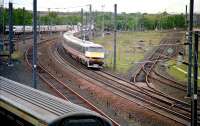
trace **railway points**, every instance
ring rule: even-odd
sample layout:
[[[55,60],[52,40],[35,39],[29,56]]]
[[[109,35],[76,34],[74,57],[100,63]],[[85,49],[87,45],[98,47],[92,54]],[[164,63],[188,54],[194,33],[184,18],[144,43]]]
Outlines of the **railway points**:
[[[104,73],[104,74],[99,71],[94,70],[90,69],[89,70],[89,71],[81,72],[88,76],[92,75],[93,77],[90,77],[94,79],[94,78],[94,74],[96,71],[98,76],[100,75],[104,77],[104,78],[108,78],[108,80],[112,80],[111,79],[110,77],[114,75],[110,74],[106,75],[106,73]],[[58,82],[53,81],[52,84],[54,84],[56,85],[53,85],[49,86],[58,92],[59,92],[59,96],[67,100],[69,99],[64,96],[67,94],[69,96],[70,93],[63,92],[61,91],[60,93],[59,88],[64,89],[64,87],[57,87],[55,86],[60,84],[56,84]],[[62,56],[57,56],[60,57],[66,57],[63,55],[68,55],[65,50],[61,49],[64,48],[60,45],[58,46],[55,45],[50,48],[50,49],[55,48],[58,48],[54,50],[58,51],[57,55],[62,55],[58,53],[62,52],[63,53]],[[146,90],[147,95],[151,95],[149,94],[150,92],[152,93],[154,92],[155,93],[154,89],[152,90],[147,88],[148,86],[146,88],[142,86],[138,89],[142,88],[142,90]],[[45,68],[41,68],[45,66],[39,66],[38,69],[40,74],[45,73],[44,70],[46,70]],[[175,101],[179,104],[175,104],[172,102],[168,104],[171,106],[177,106],[178,108],[181,107],[178,102],[180,102],[182,104],[180,101]],[[146,107],[150,110],[154,110],[154,112],[162,114],[160,113],[163,113],[158,110],[155,111],[155,108],[151,108]],[[115,78],[113,81],[115,80],[116,82],[107,82],[113,84],[120,80],[119,78],[116,77],[116,81]],[[175,119],[175,120],[179,120],[179,121],[177,122],[184,124],[188,124],[187,122],[183,122],[181,121],[179,119]],[[163,115],[174,120],[173,116],[169,114],[170,115],[166,116],[166,114]],[[84,71],[85,67],[84,69],[85,66],[80,65],[79,71],[83,69]],[[126,81],[122,83],[127,83],[127,86],[128,85],[132,85],[135,83],[131,84],[128,84],[129,82]],[[143,68],[144,74],[149,72]],[[71,64],[76,65],[74,64],[79,65],[76,62],[78,61],[72,61],[75,62]],[[86,107],[86,106],[82,104],[82,103],[78,101],[77,103]],[[98,81],[102,82],[100,83],[106,83],[102,81],[104,80],[99,79]],[[186,118],[190,120],[187,116],[183,116],[184,119],[186,119]],[[175,113],[166,109],[169,113],[171,113],[171,112],[175,114]],[[189,109],[189,107],[188,107],[184,110],[188,111]],[[157,97],[157,98],[154,96],[157,99],[163,99],[161,96],[161,98]],[[93,70],[91,71],[93,72],[86,74],[86,73],[90,71]],[[50,81],[50,77],[45,77],[49,79],[47,80]],[[98,78],[100,77],[96,77],[95,76],[95,81]],[[51,43],[53,42],[49,42],[49,39],[47,44]],[[59,39],[54,39],[55,42],[55,40],[57,41]],[[150,68],[152,67],[148,65],[149,69]],[[43,43],[44,42],[39,43],[42,45]],[[57,71],[58,77],[59,75],[59,71],[58,73]],[[190,106],[188,105],[184,103],[186,106]],[[44,81],[48,81],[46,80],[43,78]],[[162,95],[158,93],[157,95]],[[31,54],[27,55],[30,56],[31,56]],[[69,97],[73,97],[75,96],[71,96]],[[180,118],[180,114],[178,114],[179,116]],[[56,56],[52,56],[55,57],[56,59]],[[155,58],[151,58],[154,59],[155,61]],[[77,70],[77,67],[73,67],[76,68]],[[150,104],[152,105],[151,101]],[[183,111],[183,107],[182,110],[180,111]],[[159,55],[158,59],[160,57]],[[64,65],[66,63],[65,61]],[[62,75],[60,75],[60,76],[64,76]],[[121,81],[125,81],[123,80],[121,80]],[[118,92],[117,95],[119,95]],[[152,94],[151,98],[153,96]],[[136,100],[138,98],[137,96]],[[63,50],[61,51],[58,50]],[[125,98],[124,95],[123,97]],[[142,96],[145,97],[147,96]],[[170,99],[172,100],[171,97]],[[45,41],[44,43],[46,43]],[[50,51],[52,50],[48,50]],[[68,58],[70,58],[69,56]],[[126,90],[125,92],[127,92]],[[62,94],[66,94],[64,95]],[[164,94],[163,96],[165,96]],[[141,99],[140,97],[139,99]],[[163,98],[165,99],[167,98]],[[82,67],[84,68],[81,68]],[[115,85],[116,87],[116,84]],[[163,101],[164,103],[164,100]]]
[[[94,77],[94,73],[91,73],[86,76],[93,75]],[[64,54],[61,55],[65,55],[65,51],[63,49]],[[83,68],[78,68],[80,70]],[[56,56],[52,56],[55,57],[56,59]],[[53,46],[54,48],[56,47],[54,46]],[[82,73],[87,73],[85,72],[84,72]],[[98,78],[96,77],[95,77],[96,79]],[[69,58],[68,57],[68,59],[69,59]],[[73,62],[73,64],[74,64],[74,63]],[[102,81],[101,80],[101,82],[102,82]],[[113,83],[113,82],[112,81],[112,83]],[[148,93],[147,92],[147,94],[148,94]],[[173,106],[174,106],[174,105],[173,104]]]
[[[6,2],[0,0],[0,39],[1,43],[0,52],[0,120],[10,125],[42,125],[77,126],[81,125],[118,126],[156,126],[193,126],[200,125],[200,112],[198,80],[198,53],[199,28],[200,22],[199,13],[194,8],[197,4],[195,0],[188,0],[190,7],[190,17],[187,16],[187,4],[185,12],[179,11],[178,6],[173,2],[173,6],[177,12],[172,12],[167,6],[165,11],[153,12],[149,11],[143,12],[147,7],[142,6],[144,10],[133,11],[135,7],[126,6],[127,10],[123,10],[122,3],[135,6],[142,1],[134,2],[109,2],[102,5],[98,2],[94,3],[86,2],[86,5],[71,7],[61,6],[57,7],[60,1],[52,0],[56,3],[53,7],[49,4],[44,4],[40,7],[41,1],[35,0],[31,3],[24,2],[23,8],[17,8],[23,3],[17,3],[17,0]],[[173,75],[182,71],[182,67],[187,75],[180,79]],[[167,64],[172,62],[175,65],[180,66],[181,70]],[[153,8],[165,6],[157,1],[157,6],[153,5]],[[172,75],[168,70],[170,66],[175,71]],[[150,6],[153,2],[146,1],[146,4]],[[34,5],[31,10],[27,4]],[[186,5],[178,4],[182,8]],[[38,88],[33,90],[31,87]],[[192,39],[194,33],[195,39]],[[185,69],[188,65],[188,71]],[[71,5],[72,1],[67,4]],[[80,0],[73,2],[74,4]]]

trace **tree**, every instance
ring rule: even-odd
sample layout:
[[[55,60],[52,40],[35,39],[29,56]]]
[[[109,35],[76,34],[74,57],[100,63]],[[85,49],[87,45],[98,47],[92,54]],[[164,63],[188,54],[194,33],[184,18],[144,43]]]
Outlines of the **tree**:
[[[139,29],[142,27],[148,30],[152,30],[156,28],[162,27],[164,29],[170,29],[175,27],[180,28],[184,28],[185,21],[184,18],[185,18],[183,14],[178,14],[174,15],[168,14],[166,11],[160,14],[153,14],[143,13],[145,14],[137,13],[132,13],[128,14],[124,12],[120,14],[117,15],[117,29],[120,30],[128,30]],[[64,14],[66,15],[59,15],[59,13],[53,12],[49,12],[47,15],[40,17],[40,21],[42,25],[47,25],[50,23],[54,25],[62,25],[71,24],[75,25],[80,22],[81,22],[81,19],[80,12],[69,12]],[[23,25],[23,9],[18,8],[13,10],[13,21],[14,25]],[[109,12],[104,12],[104,23],[105,29],[110,30],[112,30],[114,26],[113,23],[113,13]],[[95,25],[97,29],[101,29],[102,21],[102,12],[96,12],[94,17]],[[25,17],[25,24],[27,25],[31,25],[32,23],[32,12],[28,11],[24,11]],[[4,9],[3,12],[4,20],[5,24],[3,25],[8,25],[8,9]]]

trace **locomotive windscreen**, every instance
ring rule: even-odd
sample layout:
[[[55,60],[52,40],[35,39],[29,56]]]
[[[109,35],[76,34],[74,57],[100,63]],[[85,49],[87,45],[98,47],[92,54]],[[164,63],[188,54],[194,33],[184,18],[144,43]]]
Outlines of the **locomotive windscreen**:
[[[90,52],[104,52],[104,49],[101,47],[88,47],[86,50]]]

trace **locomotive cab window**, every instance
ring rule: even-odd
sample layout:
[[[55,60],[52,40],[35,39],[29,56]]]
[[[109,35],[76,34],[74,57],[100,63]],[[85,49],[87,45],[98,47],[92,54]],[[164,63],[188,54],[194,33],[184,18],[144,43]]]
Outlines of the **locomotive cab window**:
[[[87,47],[86,51],[93,52],[104,52],[104,49],[101,47]]]

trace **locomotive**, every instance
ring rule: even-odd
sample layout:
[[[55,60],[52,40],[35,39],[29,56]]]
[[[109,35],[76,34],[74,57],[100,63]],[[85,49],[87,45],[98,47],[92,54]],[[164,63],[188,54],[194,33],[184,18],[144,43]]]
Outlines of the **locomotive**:
[[[70,31],[63,34],[63,40],[62,44],[64,48],[72,57],[88,67],[89,68],[102,68],[104,63],[104,49],[102,45],[96,44],[92,42],[80,39],[74,36],[74,32]]]

